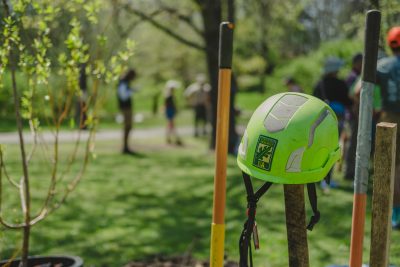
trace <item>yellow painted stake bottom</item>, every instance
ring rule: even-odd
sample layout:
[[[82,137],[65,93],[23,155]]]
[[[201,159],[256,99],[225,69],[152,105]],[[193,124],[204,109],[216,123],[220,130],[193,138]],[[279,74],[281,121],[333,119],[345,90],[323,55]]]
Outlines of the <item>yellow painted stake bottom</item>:
[[[218,224],[212,223],[211,236],[211,241],[210,262],[210,266],[218,267],[222,267],[223,265],[224,257],[220,255],[224,255],[224,246],[225,228],[225,224]]]

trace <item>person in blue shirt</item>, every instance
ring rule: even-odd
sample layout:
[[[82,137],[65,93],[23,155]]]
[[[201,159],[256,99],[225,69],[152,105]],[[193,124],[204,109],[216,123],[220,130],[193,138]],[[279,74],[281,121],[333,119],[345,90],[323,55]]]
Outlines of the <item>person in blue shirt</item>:
[[[177,132],[175,125],[175,117],[177,113],[177,109],[175,100],[174,91],[179,87],[179,83],[178,82],[173,80],[168,80],[165,87],[164,101],[165,115],[167,120],[166,139],[167,143],[170,144],[173,142],[173,138],[175,139],[175,143],[180,146],[183,145],[183,144]]]
[[[132,109],[133,105],[132,96],[134,90],[130,86],[130,82],[136,78],[136,73],[134,69],[129,69],[120,79],[118,84],[117,91],[117,97],[120,110],[123,116],[123,121],[124,125],[123,130],[123,146],[122,153],[125,154],[135,154],[129,147],[129,138],[132,127],[133,112]]]
[[[380,87],[382,100],[382,110],[380,118],[380,121],[395,123],[400,127],[400,26],[397,26],[390,29],[387,35],[387,42],[393,53],[393,56],[384,58],[378,62],[377,73],[377,83]],[[400,130],[397,130],[396,157],[396,162],[393,205],[392,224],[395,229],[400,229]]]

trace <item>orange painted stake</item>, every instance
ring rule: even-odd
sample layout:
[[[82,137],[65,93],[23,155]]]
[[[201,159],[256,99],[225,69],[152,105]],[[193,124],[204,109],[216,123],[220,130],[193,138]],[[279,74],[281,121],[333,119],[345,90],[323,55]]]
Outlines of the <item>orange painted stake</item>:
[[[366,20],[364,54],[362,73],[362,88],[360,97],[359,120],[357,140],[356,159],[354,187],[354,196],[350,252],[349,267],[362,267],[363,243],[365,219],[367,195],[369,173],[368,169],[369,165],[371,146],[372,115],[373,105],[373,94],[376,78],[376,73],[378,46],[379,41],[380,23],[381,13],[376,10],[371,10],[367,12]]]
[[[355,194],[353,200],[353,211],[351,241],[350,254],[350,260],[349,262],[350,266],[362,266],[363,245],[364,231],[367,196],[366,194]]]
[[[231,82],[232,43],[233,39],[233,24],[224,21],[220,26],[219,61],[218,101],[217,107],[216,136],[216,143],[215,152],[216,162],[214,182],[213,215],[211,233],[210,260],[210,267],[222,267],[224,260],[224,250],[225,228],[224,220],[225,214],[226,192],[226,174],[228,147],[229,118]]]
[[[224,220],[226,196],[226,171],[227,161],[229,121],[230,98],[231,76],[231,69],[219,69],[219,86],[217,116],[216,146],[215,151],[216,162],[214,188],[213,222],[219,224],[224,224]]]

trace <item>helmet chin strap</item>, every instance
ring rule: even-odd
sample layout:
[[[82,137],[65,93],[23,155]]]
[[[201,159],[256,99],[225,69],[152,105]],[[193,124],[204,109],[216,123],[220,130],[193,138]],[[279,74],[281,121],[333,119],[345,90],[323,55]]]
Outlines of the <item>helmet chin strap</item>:
[[[311,218],[309,223],[307,227],[307,230],[312,231],[314,226],[319,222],[320,217],[320,213],[317,206],[317,200],[316,187],[315,183],[308,183],[307,185],[307,189],[309,201],[313,212],[313,216]]]
[[[247,214],[248,218],[244,224],[244,227],[240,236],[239,245],[240,256],[239,267],[253,267],[252,253],[251,244],[251,235],[255,232],[256,222],[255,218],[256,214],[257,203],[260,197],[266,193],[273,183],[271,182],[265,182],[255,193],[253,188],[250,176],[246,173],[242,172],[244,182],[247,193]],[[309,223],[307,229],[311,231],[320,218],[320,213],[317,207],[317,199],[316,188],[315,183],[308,183],[307,186],[308,195],[313,214]],[[256,249],[258,249],[258,236],[254,236],[254,238]]]
[[[250,266],[253,267],[252,257],[251,244],[250,245],[251,238],[255,225],[255,219],[257,203],[260,197],[269,189],[272,184],[271,182],[264,183],[262,187],[258,189],[255,193],[251,182],[250,176],[242,171],[243,178],[247,193],[247,203],[248,201],[247,210],[247,215],[248,217],[244,225],[244,228],[241,234],[239,242],[240,259],[239,266],[241,267],[245,267],[249,266],[248,263],[248,256],[250,259]]]

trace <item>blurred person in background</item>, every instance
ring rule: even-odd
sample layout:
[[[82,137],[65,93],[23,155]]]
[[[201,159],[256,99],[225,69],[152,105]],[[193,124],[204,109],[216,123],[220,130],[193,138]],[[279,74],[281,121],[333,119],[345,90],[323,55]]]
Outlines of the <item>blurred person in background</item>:
[[[296,80],[292,77],[287,77],[289,78],[285,79],[285,84],[288,90],[288,92],[292,92],[303,93],[303,89],[297,84]]]
[[[136,77],[136,73],[134,69],[129,69],[126,73],[121,76],[118,83],[117,92],[117,97],[120,110],[123,116],[123,143],[122,154],[135,154],[135,152],[129,148],[129,138],[132,127],[133,111],[132,95],[134,91],[130,86],[131,81],[133,81]]]
[[[211,87],[206,81],[206,77],[202,74],[198,74],[196,80],[196,82],[188,86],[184,93],[185,97],[189,103],[189,105],[193,108],[194,114],[194,136],[197,137],[201,135],[207,135],[207,125],[209,120],[210,104],[210,94]],[[202,124],[202,128],[200,131],[200,124]]]
[[[79,66],[79,85],[80,93],[78,97],[76,105],[76,109],[75,120],[78,125],[79,129],[85,130],[87,127],[86,123],[87,117],[87,110],[86,104],[88,97],[88,87],[87,82],[86,65],[87,64],[83,63]]]
[[[348,97],[348,88],[345,82],[338,78],[338,74],[344,63],[342,60],[336,57],[330,57],[325,60],[323,71],[323,74],[321,78],[318,82],[314,89],[313,95],[328,103],[329,105],[335,113],[338,119],[338,127],[339,137],[341,134],[343,129],[346,111],[351,109],[352,104],[352,100]],[[324,179],[321,183],[321,187],[325,194],[329,192],[329,186]],[[331,182],[331,186],[334,187],[337,185],[332,180],[332,170],[328,175],[327,180]]]
[[[175,117],[177,113],[176,101],[175,100],[174,91],[179,87],[179,83],[178,82],[173,80],[169,80],[166,84],[164,94],[164,102],[165,114],[167,121],[166,136],[166,140],[168,144],[172,144],[174,138],[177,145],[182,145],[182,142],[180,138],[177,133],[177,131],[175,125]]]
[[[361,75],[363,58],[362,53],[356,53],[352,58],[352,68],[345,81],[348,88],[351,88],[360,76]]]
[[[345,167],[344,180],[354,180],[355,172],[355,159],[357,142],[358,124],[358,111],[359,105],[354,104],[352,109],[348,112],[347,116],[347,120],[349,128],[349,133],[345,135],[346,139],[343,143],[345,144],[348,139],[348,143],[345,155],[345,160],[346,164]],[[361,53],[358,53],[353,56],[352,61],[352,68],[346,79],[346,83],[349,89],[349,95],[355,104],[357,101],[354,91],[355,86],[359,79],[362,69],[362,63],[363,57]]]

